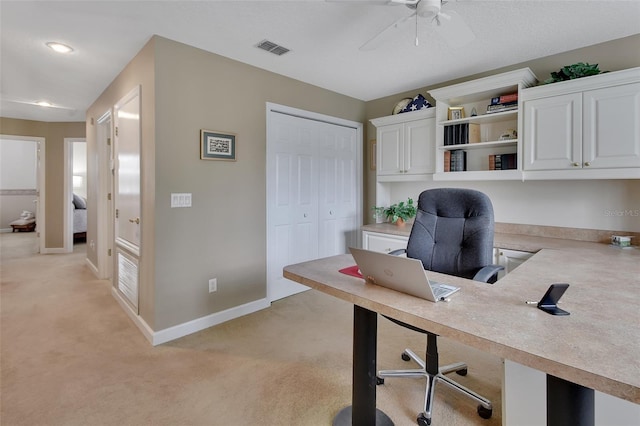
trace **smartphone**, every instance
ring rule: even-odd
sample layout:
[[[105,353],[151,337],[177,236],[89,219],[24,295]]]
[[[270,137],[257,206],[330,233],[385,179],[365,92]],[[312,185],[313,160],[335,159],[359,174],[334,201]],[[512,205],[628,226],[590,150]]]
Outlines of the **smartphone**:
[[[538,302],[537,307],[542,310],[553,315],[570,315],[570,313],[564,310],[557,307],[557,304],[562,295],[563,295],[569,286],[569,284],[565,283],[556,283],[550,285],[550,286],[540,301]]]

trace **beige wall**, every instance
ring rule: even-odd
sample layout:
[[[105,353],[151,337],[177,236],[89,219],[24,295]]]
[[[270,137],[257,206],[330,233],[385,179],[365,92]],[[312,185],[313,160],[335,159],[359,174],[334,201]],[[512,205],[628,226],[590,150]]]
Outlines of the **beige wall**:
[[[266,167],[266,101],[363,122],[364,102],[338,94],[160,37],[154,37],[92,105],[87,114],[87,137],[89,156],[89,176],[97,177],[96,142],[96,126],[91,124],[137,84],[142,84],[142,253],[140,285],[140,315],[153,330],[157,331],[236,306],[266,297]],[[199,160],[200,129],[226,131],[237,134],[237,162]],[[171,192],[188,192],[193,194],[192,208],[170,209]],[[96,237],[97,224],[95,216],[89,218],[88,241]],[[208,294],[208,278],[218,278],[218,292]],[[93,184],[88,197],[92,201],[97,195]]]
[[[63,227],[64,219],[63,202],[64,180],[64,138],[85,138],[85,122],[43,122],[0,117],[0,134],[7,135],[44,137],[46,146],[45,151],[46,155],[45,164],[46,175],[45,180],[46,191],[45,204],[45,232],[44,241],[46,249],[62,248],[64,244],[64,236]]]
[[[86,126],[87,142],[88,203],[95,205],[98,195],[98,171],[97,120],[107,112],[112,110],[115,104],[137,86],[141,86],[141,232],[142,239],[141,250],[139,297],[139,314],[153,330],[155,317],[154,255],[155,251],[154,232],[155,142],[156,127],[155,108],[155,71],[154,67],[155,43],[152,38],[88,109]],[[96,212],[88,211],[87,242],[96,241],[94,248],[87,244],[88,259],[97,266],[97,234],[98,221]]]
[[[448,182],[429,182],[422,184],[392,185],[398,201],[409,195],[416,197],[422,189],[440,186],[470,187],[486,191],[501,209],[496,211],[496,219],[513,223],[527,223],[554,226],[570,226],[588,228],[636,231],[640,230],[640,221],[633,217],[623,218],[605,215],[603,210],[610,209],[640,209],[640,180],[628,181],[600,181],[592,185],[587,181],[565,181],[559,184],[552,182]],[[616,71],[640,66],[640,34],[629,37],[554,55],[478,74],[471,74],[467,77],[440,83],[372,101],[366,103],[366,119],[390,115],[396,103],[402,99],[421,93],[435,103],[428,93],[432,89],[524,67],[530,67],[541,82],[550,76],[550,72],[559,70],[562,66],[580,62],[597,63],[602,71]],[[366,185],[364,211],[368,213],[375,204],[375,172],[367,171],[365,178]],[[366,126],[367,139],[375,139],[375,128],[369,121]],[[520,207],[534,202],[536,208],[530,209]],[[370,214],[365,216],[365,223],[374,222]]]
[[[360,101],[169,40],[156,37],[156,154],[155,223],[156,329],[161,329],[266,297],[266,101],[361,122],[364,117],[364,102]],[[200,129],[235,133],[237,140],[237,162],[199,160]],[[171,192],[187,192],[193,194],[193,208],[170,209]],[[208,294],[209,278],[218,278],[217,293]]]

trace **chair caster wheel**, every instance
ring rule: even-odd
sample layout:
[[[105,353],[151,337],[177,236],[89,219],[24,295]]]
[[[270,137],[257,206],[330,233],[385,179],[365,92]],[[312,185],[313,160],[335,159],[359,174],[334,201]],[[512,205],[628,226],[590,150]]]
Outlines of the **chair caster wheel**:
[[[461,376],[466,376],[468,372],[468,370],[469,369],[466,368],[456,371],[457,374]]]
[[[478,405],[477,410],[479,416],[484,419],[488,419],[492,417],[492,409],[490,408],[488,409],[482,406],[483,405]]]
[[[410,361],[412,359],[407,354],[403,352],[401,356],[402,360],[406,361]]]
[[[376,376],[376,384],[379,385],[384,385],[385,381],[385,379],[378,376]]]
[[[432,420],[425,417],[424,413],[420,413],[420,414],[417,418],[417,422],[419,426],[430,426]]]

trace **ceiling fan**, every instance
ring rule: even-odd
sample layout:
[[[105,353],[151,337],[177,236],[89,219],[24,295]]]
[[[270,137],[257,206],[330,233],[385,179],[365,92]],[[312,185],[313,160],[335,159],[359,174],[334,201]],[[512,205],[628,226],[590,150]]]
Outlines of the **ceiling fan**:
[[[440,34],[451,47],[460,47],[466,45],[475,39],[475,35],[459,14],[452,10],[443,11],[442,8],[449,2],[440,0],[387,0],[381,3],[388,5],[404,5],[413,12],[408,15],[397,20],[360,46],[359,50],[373,50],[390,37],[393,32],[402,31],[414,17],[415,23],[415,45],[419,46],[418,28],[421,20],[436,24]]]

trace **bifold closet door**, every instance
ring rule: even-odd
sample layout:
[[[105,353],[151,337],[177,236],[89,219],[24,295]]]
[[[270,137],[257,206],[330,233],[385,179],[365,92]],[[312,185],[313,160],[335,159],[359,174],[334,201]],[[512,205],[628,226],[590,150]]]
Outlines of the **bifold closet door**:
[[[309,289],[282,277],[282,268],[289,264],[347,252],[348,246],[357,244],[357,140],[355,129],[271,111],[268,120],[267,163],[267,277],[268,297],[272,301]]]

